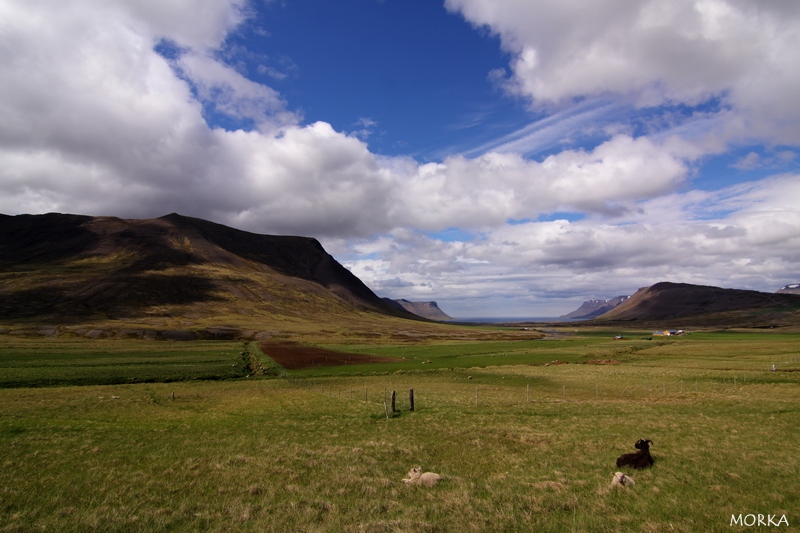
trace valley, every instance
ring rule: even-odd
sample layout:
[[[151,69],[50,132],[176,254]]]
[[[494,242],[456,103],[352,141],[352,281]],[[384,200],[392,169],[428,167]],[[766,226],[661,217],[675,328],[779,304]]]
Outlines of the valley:
[[[444,531],[729,531],[733,517],[761,512],[797,525],[800,426],[796,423],[800,398],[800,328],[798,296],[665,283],[643,289],[597,318],[580,322],[476,325],[431,321],[408,310],[442,316],[435,302],[386,303],[309,238],[255,235],[178,214],[144,221],[53,215],[0,218],[0,445],[4,452],[0,480],[0,531],[341,531],[345,532]],[[654,467],[626,473],[637,482],[633,489],[611,489],[616,458],[641,438],[651,439]],[[443,476],[437,487],[411,486],[400,481],[414,465]],[[663,337],[653,330],[686,329],[686,335]]]
[[[248,341],[162,341],[1,337],[0,374],[73,376],[74,382],[5,382],[0,389],[0,446],[5,449],[0,484],[4,496],[0,517],[4,530],[114,531],[132,529],[155,531],[354,531],[650,531],[729,531],[731,515],[763,512],[784,517],[794,527],[800,496],[796,483],[800,457],[798,333],[740,331],[693,332],[681,338],[648,340],[648,331],[626,330],[624,341],[613,340],[618,331],[573,328],[538,339],[393,341],[374,344],[361,338],[319,349],[406,360],[293,369],[276,366],[276,372],[258,374],[247,362]],[[630,450],[638,438],[651,438],[655,466],[645,471],[629,471],[637,486],[628,490],[610,490],[615,456]],[[416,464],[442,475],[444,481],[432,488],[407,486],[399,480]],[[397,391],[396,413],[388,413],[385,401],[391,391]],[[408,389],[415,390],[415,410],[409,411]],[[136,380],[113,381],[115,375],[135,376]],[[267,345],[262,361],[273,366]],[[149,371],[161,372],[159,379],[146,380]]]

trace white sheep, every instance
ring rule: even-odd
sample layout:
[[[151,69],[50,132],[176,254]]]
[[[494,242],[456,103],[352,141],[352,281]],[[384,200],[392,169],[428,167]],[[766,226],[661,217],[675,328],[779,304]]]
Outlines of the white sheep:
[[[416,485],[431,487],[435,485],[442,479],[440,475],[435,473],[429,472],[421,473],[421,467],[413,467],[408,473],[408,479],[402,479],[403,482]]]
[[[633,488],[635,484],[634,480],[629,476],[621,472],[616,472],[610,486],[611,489],[622,488]]]

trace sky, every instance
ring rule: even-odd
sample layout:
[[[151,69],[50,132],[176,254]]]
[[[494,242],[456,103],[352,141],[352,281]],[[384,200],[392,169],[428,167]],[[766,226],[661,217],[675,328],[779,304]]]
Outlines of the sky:
[[[57,212],[145,219],[176,212],[259,233],[312,236],[380,296],[436,302],[453,317],[539,317],[565,314],[589,299],[607,299],[665,280],[771,292],[800,278],[800,55],[800,3],[795,0],[341,0],[0,0],[0,214]]]

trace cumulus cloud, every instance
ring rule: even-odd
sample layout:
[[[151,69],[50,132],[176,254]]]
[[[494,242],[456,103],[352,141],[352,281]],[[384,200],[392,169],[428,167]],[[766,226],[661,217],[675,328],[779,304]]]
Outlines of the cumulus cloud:
[[[447,9],[459,12],[474,25],[487,28],[500,37],[503,47],[513,55],[511,77],[505,81],[507,89],[531,99],[536,104],[559,102],[577,97],[610,93],[628,95],[640,106],[656,106],[664,104],[699,104],[717,97],[735,110],[725,134],[739,138],[755,138],[793,144],[800,143],[800,105],[793,95],[800,79],[800,34],[797,30],[800,8],[796,2],[753,2],[738,0],[600,0],[587,3],[565,2],[557,0],[446,0]]]
[[[174,22],[189,10],[190,2],[160,6],[143,1],[98,4],[89,0],[66,3],[6,3],[4,52],[0,72],[5,82],[0,89],[0,108],[3,118],[0,152],[4,212],[72,211],[129,216],[155,216],[176,210],[259,231],[346,237],[368,235],[406,226],[436,231],[450,227],[475,228],[488,227],[565,208],[616,215],[626,212],[634,201],[671,190],[687,176],[688,149],[673,139],[658,143],[619,134],[590,151],[568,150],[536,163],[512,152],[487,154],[473,159],[455,155],[439,163],[420,164],[410,159],[376,157],[358,135],[338,132],[322,121],[303,126],[276,90],[253,82],[219,59],[213,49],[242,17],[242,2],[217,3],[216,8],[196,14],[197,26]],[[232,131],[209,127],[203,116],[210,111],[252,123],[252,128]],[[166,39],[182,48],[173,58],[162,57],[154,48]],[[375,123],[363,118],[364,129]]]
[[[153,35],[140,32],[145,23],[132,23],[130,16],[112,2],[100,6],[79,2],[6,2],[1,6],[0,75],[4,81],[0,86],[0,152],[3,194],[1,209],[7,212],[34,210],[86,209],[90,212],[104,209],[108,191],[132,192],[134,202],[184,181],[198,169],[192,153],[209,142],[210,135],[200,116],[200,107],[166,63],[152,51]],[[186,39],[199,39],[193,30]]]
[[[567,150],[548,157],[540,162],[528,160],[517,154],[492,152],[473,159],[457,156],[447,158],[441,163],[431,163],[420,166],[403,187],[406,202],[397,202],[405,211],[402,215],[392,213],[406,225],[433,230],[454,226],[465,228],[476,228],[501,224],[508,220],[535,217],[542,213],[569,209],[615,215],[626,211],[633,201],[669,191],[686,177],[687,169],[684,157],[691,155],[692,149],[679,141],[658,145],[645,138],[636,139],[619,134],[591,151]]]
[[[572,310],[584,299],[613,297],[662,280],[773,291],[789,281],[785,276],[800,259],[800,208],[795,199],[800,192],[800,176],[791,174],[729,187],[715,192],[692,191],[639,202],[640,210],[612,223],[589,219],[574,222],[558,220],[499,226],[481,234],[480,238],[464,242],[446,242],[419,233],[375,241],[381,251],[381,259],[351,260],[346,265],[372,286],[390,296],[414,299],[437,297],[444,307],[465,314],[487,315],[493,306],[530,315],[550,316]],[[408,284],[398,290],[394,281],[399,279]],[[375,250],[370,243],[361,243],[364,250]]]
[[[208,53],[187,52],[181,55],[174,63],[180,74],[188,80],[201,102],[207,103],[217,112],[239,120],[251,122],[262,133],[273,133],[290,124],[295,124],[300,121],[295,114],[286,110],[286,103],[277,91],[248,79],[232,68],[215,59]]]
[[[0,6],[2,30],[0,72],[4,82],[0,87],[0,185],[3,191],[0,208],[4,213],[62,211],[142,217],[177,211],[231,223],[239,221],[261,231],[292,231],[305,234],[369,231],[370,206],[365,198],[383,195],[381,170],[362,142],[335,132],[324,122],[301,127],[276,90],[252,82],[214,57],[213,49],[242,18],[242,1],[210,2],[207,10],[199,10],[196,2],[85,2],[7,2]],[[227,131],[207,125],[204,107],[238,120],[252,121],[253,130]],[[167,39],[182,50],[171,61],[155,52],[155,46]]]

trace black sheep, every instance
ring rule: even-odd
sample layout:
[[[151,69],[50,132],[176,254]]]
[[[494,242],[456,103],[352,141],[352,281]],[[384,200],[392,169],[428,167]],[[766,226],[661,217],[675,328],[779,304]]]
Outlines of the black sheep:
[[[624,454],[619,457],[616,462],[617,467],[629,466],[635,469],[641,469],[650,467],[654,464],[654,460],[650,454],[649,447],[652,441],[648,439],[639,439],[634,445],[639,451],[634,453]]]

